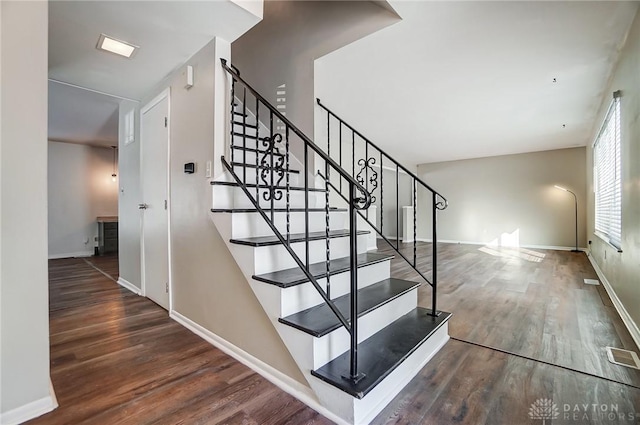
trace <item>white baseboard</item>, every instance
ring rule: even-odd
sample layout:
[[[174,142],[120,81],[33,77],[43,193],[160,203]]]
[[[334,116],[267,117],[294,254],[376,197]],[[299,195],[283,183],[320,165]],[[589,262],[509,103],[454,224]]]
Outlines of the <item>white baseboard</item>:
[[[250,354],[186,317],[175,311],[170,311],[170,317],[177,322],[225,353],[251,369],[284,391],[335,423],[343,425],[348,424],[343,419],[337,416],[321,405],[311,389]]]
[[[75,252],[58,254],[50,254],[47,259],[59,259],[66,258],[85,257],[89,257],[93,256],[94,252],[92,251],[83,251],[79,252]]]
[[[560,250],[566,251],[570,251],[575,249],[575,247],[559,246],[535,245],[521,245],[517,247],[511,247],[505,246],[500,248],[516,248],[537,249]],[[457,244],[475,245],[482,246],[487,246],[491,247],[494,246],[484,242],[470,241],[448,240],[440,240],[439,238],[438,243]],[[417,241],[422,242],[427,242],[431,243],[433,239],[423,238],[416,238]],[[583,251],[587,251],[587,248],[583,247],[579,247],[579,250]]]
[[[55,395],[53,391],[53,387],[51,386],[50,391],[50,395],[40,399],[3,413],[0,413],[0,424],[7,425],[17,425],[38,417],[51,411],[58,407]]]
[[[628,312],[617,295],[614,289],[597,263],[593,258],[592,255],[588,255],[589,260],[597,274],[605,289],[612,301],[616,310],[620,316],[625,325],[632,337],[639,350],[640,348],[640,330],[637,325]]]
[[[141,295],[141,289],[124,279],[122,277],[118,277],[117,283],[121,286],[137,295]]]

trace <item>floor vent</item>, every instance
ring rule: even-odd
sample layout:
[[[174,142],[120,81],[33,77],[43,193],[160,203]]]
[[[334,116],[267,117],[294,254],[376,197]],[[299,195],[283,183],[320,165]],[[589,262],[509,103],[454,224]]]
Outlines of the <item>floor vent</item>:
[[[599,285],[599,281],[596,279],[584,279],[584,283],[588,285]]]
[[[635,352],[627,350],[616,348],[610,347],[606,347],[607,351],[607,355],[610,362],[616,364],[636,369],[640,369],[640,360]]]

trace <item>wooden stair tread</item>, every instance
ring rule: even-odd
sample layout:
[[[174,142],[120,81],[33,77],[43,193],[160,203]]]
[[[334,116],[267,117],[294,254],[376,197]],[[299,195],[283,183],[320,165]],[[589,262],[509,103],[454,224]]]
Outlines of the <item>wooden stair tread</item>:
[[[263,246],[280,245],[280,240],[275,236],[262,236],[260,237],[256,237],[232,239],[229,242],[236,244],[258,247]],[[333,230],[329,231],[329,238],[349,237],[351,231],[347,230]],[[309,241],[321,240],[326,239],[326,235],[325,231],[320,231],[318,232],[309,232]],[[298,233],[296,234],[291,234],[290,239],[291,243],[304,242],[306,239],[305,233]],[[369,231],[358,231],[357,235],[364,235],[370,233]]]
[[[299,267],[298,267],[252,276],[256,280],[275,285],[282,288],[285,288],[298,285],[310,281]],[[380,254],[367,252],[357,256],[357,267],[362,267],[374,264],[394,258],[393,255]],[[329,265],[329,276],[350,270],[350,256],[330,260]],[[319,279],[326,277],[326,262],[322,262],[311,264],[309,268],[311,273],[314,278]]]
[[[429,309],[417,307],[358,345],[358,370],[367,376],[355,383],[342,377],[349,375],[350,356],[348,351],[316,370],[311,371],[312,375],[336,387],[357,398],[361,399],[367,394],[406,359],[438,329],[450,318],[451,314],[443,312],[438,317],[432,317]]]
[[[367,313],[418,287],[420,283],[407,281],[401,279],[389,278],[358,290],[358,318]],[[280,318],[279,322],[293,327],[316,337],[321,337],[342,326],[338,319],[326,303],[318,305],[286,317]],[[350,317],[350,294],[346,294],[333,300],[334,304],[345,317]]]

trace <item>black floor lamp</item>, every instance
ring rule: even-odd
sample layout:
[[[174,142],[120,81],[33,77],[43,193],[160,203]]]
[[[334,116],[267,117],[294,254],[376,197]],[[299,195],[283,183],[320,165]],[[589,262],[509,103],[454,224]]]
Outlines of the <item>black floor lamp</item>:
[[[571,193],[574,197],[575,203],[575,248],[570,252],[581,252],[578,248],[578,210],[577,197],[575,193],[563,187],[556,185],[554,187],[560,190]]]

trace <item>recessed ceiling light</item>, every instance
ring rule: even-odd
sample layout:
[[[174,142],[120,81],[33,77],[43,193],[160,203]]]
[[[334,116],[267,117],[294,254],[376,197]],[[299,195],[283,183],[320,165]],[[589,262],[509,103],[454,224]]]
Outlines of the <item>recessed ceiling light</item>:
[[[111,52],[127,58],[131,58],[135,53],[139,47],[120,40],[115,39],[104,34],[101,34],[98,43],[96,47],[100,50]]]

